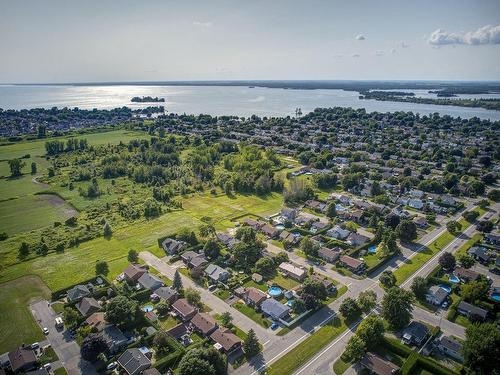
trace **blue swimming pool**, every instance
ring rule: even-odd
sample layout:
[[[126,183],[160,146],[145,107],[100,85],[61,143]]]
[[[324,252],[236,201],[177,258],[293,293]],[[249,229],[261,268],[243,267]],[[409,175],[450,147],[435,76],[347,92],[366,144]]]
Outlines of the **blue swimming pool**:
[[[149,312],[153,311],[154,307],[150,305],[146,305],[148,306],[145,306],[141,309],[145,312]]]
[[[284,230],[285,228],[285,226],[281,224],[279,224],[274,227],[278,230]]]
[[[293,307],[294,301],[295,300],[288,300],[286,304],[290,307]]]
[[[460,279],[456,276],[454,275],[450,275],[449,277],[449,281],[453,283],[460,283]]]
[[[371,246],[367,249],[367,252],[370,254],[375,254],[377,250],[377,247],[373,245]]]
[[[282,290],[281,288],[276,286],[273,286],[268,289],[268,291],[269,295],[273,297],[278,297],[282,294]]]
[[[497,302],[500,302],[500,293],[494,293],[491,295],[491,299]]]
[[[451,293],[452,289],[452,288],[446,285],[442,284],[440,284],[439,287],[447,292],[448,294]]]

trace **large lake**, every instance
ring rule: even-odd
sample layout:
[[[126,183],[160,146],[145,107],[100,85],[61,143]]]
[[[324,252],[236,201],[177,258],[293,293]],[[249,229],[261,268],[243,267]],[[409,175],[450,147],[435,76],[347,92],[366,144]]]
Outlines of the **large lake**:
[[[282,116],[293,115],[298,106],[306,113],[318,107],[333,107],[337,106],[359,108],[366,108],[367,112],[376,111],[381,112],[410,111],[422,114],[438,113],[455,117],[469,118],[476,116],[483,119],[500,120],[500,111],[493,111],[480,108],[473,108],[368,100],[360,100],[358,92],[338,90],[304,90],[233,86],[143,86],[139,85],[127,86],[34,86],[0,85],[0,109],[20,109],[62,107],[89,109],[108,109],[125,106],[137,108],[155,104],[131,103],[130,99],[135,96],[165,97],[166,102],[162,103],[168,112],[194,114],[228,115],[249,116],[253,114],[261,116]],[[436,97],[425,90],[409,90],[422,97]],[[470,95],[461,97],[500,97],[496,95]]]

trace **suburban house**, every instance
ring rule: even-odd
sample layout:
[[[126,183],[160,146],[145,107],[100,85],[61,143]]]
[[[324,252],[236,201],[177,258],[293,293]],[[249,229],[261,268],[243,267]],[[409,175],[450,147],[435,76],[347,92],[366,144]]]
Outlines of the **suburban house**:
[[[488,253],[486,248],[479,246],[473,246],[468,250],[468,254],[477,261],[483,264],[488,264],[490,260],[490,257]]]
[[[172,255],[177,254],[183,250],[186,245],[186,243],[185,242],[176,240],[171,238],[165,238],[162,243],[162,247],[167,254]]]
[[[297,209],[285,207],[281,209],[281,216],[287,220],[293,222],[298,215],[299,211]]]
[[[67,291],[67,298],[69,302],[72,302],[77,301],[83,298],[91,295],[91,292],[87,286],[83,285],[77,285]]]
[[[227,233],[223,232],[220,232],[216,234],[217,239],[226,246],[231,249],[238,243],[240,242],[239,240],[232,236]]]
[[[462,343],[450,336],[443,336],[439,341],[438,348],[442,353],[455,359],[462,362],[463,358],[461,353],[462,351]]]
[[[434,305],[440,306],[446,300],[448,296],[448,292],[444,289],[436,285],[430,287],[428,292],[425,296],[427,302]]]
[[[312,223],[312,224],[310,228],[310,232],[312,233],[316,233],[324,229],[328,226],[328,224],[320,221],[319,221]]]
[[[261,227],[261,232],[265,234],[268,238],[273,239],[278,237],[279,233],[280,233],[278,229],[274,227],[269,224],[266,224]]]
[[[402,342],[407,345],[413,345],[420,346],[424,343],[427,338],[429,334],[429,330],[425,324],[416,321],[412,321],[402,332]]]
[[[204,313],[198,313],[194,315],[189,324],[195,331],[199,333],[204,337],[208,336],[218,328],[218,325],[215,319],[208,314]]]
[[[85,320],[86,324],[91,327],[96,329],[98,331],[96,332],[100,332],[106,327],[107,323],[105,319],[105,313],[103,312],[96,312],[92,314]]]
[[[180,341],[182,337],[187,334],[189,330],[188,326],[184,323],[180,323],[165,332],[168,334],[172,337]]]
[[[261,275],[257,273],[253,273],[251,277],[253,281],[257,283],[261,283],[263,280],[263,279],[262,275]]]
[[[296,280],[301,281],[307,276],[307,273],[305,269],[301,267],[299,267],[291,263],[285,262],[284,262],[279,265],[279,270],[287,276],[291,278]]]
[[[138,280],[143,274],[147,272],[147,271],[144,267],[134,264],[129,264],[129,266],[123,271],[126,280],[133,282],[137,282]]]
[[[371,240],[367,237],[363,235],[356,233],[350,233],[346,240],[346,242],[352,246],[356,246],[355,247],[363,245],[369,241]]]
[[[181,255],[181,258],[184,263],[189,269],[193,269],[204,266],[208,263],[207,259],[206,259],[204,254],[200,254],[196,252],[190,250],[185,252]]]
[[[261,305],[261,309],[263,313],[264,313],[270,317],[274,320],[278,320],[286,318],[290,312],[290,307],[279,302],[272,298],[268,298]]]
[[[240,338],[234,334],[228,329],[222,330],[218,327],[209,337],[217,344],[213,345],[219,350],[227,354],[233,353],[237,350],[241,349],[242,345],[242,342]]]
[[[329,237],[337,239],[343,240],[347,238],[351,232],[345,229],[343,229],[339,226],[337,225],[327,231],[326,234]]]
[[[76,305],[76,307],[81,314],[86,317],[100,310],[101,306],[99,305],[98,301],[91,297],[83,297]]]
[[[399,367],[392,363],[384,359],[376,354],[371,352],[367,352],[364,356],[359,363],[363,367],[372,373],[379,375],[391,375],[399,373]]]
[[[121,368],[129,375],[138,375],[150,367],[151,363],[150,359],[146,356],[137,348],[132,348],[124,351],[124,353],[119,357],[117,361]]]
[[[420,210],[424,207],[424,203],[419,199],[409,199],[408,202],[408,206],[418,210]]]
[[[315,274],[311,277],[315,280],[318,281],[324,285],[326,290],[329,294],[334,293],[337,289],[337,288],[333,282],[329,279],[326,277],[320,276]]]
[[[148,289],[152,291],[156,290],[164,285],[163,281],[156,276],[153,275],[147,272],[148,273],[143,274],[138,280],[138,282],[143,288]]]
[[[249,226],[255,230],[258,231],[263,225],[264,224],[260,222],[252,219],[251,218],[247,218],[243,220],[243,222],[244,224]]]
[[[213,264],[209,264],[207,268],[206,268],[204,272],[213,282],[223,282],[225,281],[229,278],[230,274],[227,270],[217,265]]]
[[[235,294],[244,300],[247,305],[254,307],[259,307],[267,298],[267,294],[258,289],[253,287],[240,287],[235,290]]]
[[[480,320],[483,321],[487,318],[488,311],[482,308],[473,305],[464,301],[461,301],[457,306],[457,311],[458,313],[467,317],[472,320],[476,321]]]
[[[124,335],[121,330],[114,325],[109,325],[105,326],[101,333],[102,337],[106,342],[108,348],[111,353],[116,353],[125,346],[127,345],[127,339]]]
[[[455,276],[456,276],[461,280],[465,282],[474,281],[478,279],[480,275],[476,272],[462,267],[457,267],[454,272]]]
[[[284,230],[280,233],[279,238],[280,240],[284,242],[287,242],[293,244],[297,244],[300,240],[300,236],[297,236],[285,230]]]
[[[182,299],[177,299],[172,306],[172,308],[177,315],[181,318],[181,320],[185,322],[190,320],[197,312],[197,309],[190,304],[189,303],[186,298],[180,298]]]
[[[326,247],[320,247],[318,250],[318,257],[328,262],[333,263],[337,261],[339,259],[341,251],[340,248],[335,248],[331,249]]]
[[[21,346],[14,351],[8,353],[8,356],[13,373],[14,372],[25,372],[31,370],[35,368],[37,363],[37,359],[34,352],[30,347],[26,346]]]
[[[364,271],[365,265],[364,261],[345,255],[342,255],[339,260],[342,265],[350,270],[355,273],[360,273]]]
[[[425,217],[421,216],[416,216],[413,220],[414,223],[417,227],[422,228],[426,228],[428,225],[427,220]]]
[[[488,233],[484,236],[485,241],[491,244],[498,245],[500,245],[500,235],[496,234]]]
[[[164,300],[170,304],[174,303],[177,298],[178,298],[178,294],[173,288],[167,287],[161,287],[157,289],[156,289],[154,293],[155,294],[159,297],[159,298]]]

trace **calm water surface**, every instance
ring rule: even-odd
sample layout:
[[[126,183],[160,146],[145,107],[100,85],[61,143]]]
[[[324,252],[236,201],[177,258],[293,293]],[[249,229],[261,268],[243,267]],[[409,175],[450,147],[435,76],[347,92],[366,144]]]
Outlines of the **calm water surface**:
[[[0,85],[0,109],[20,109],[62,107],[78,107],[84,109],[108,109],[125,106],[139,108],[151,105],[158,105],[154,103],[131,103],[130,99],[135,96],[156,96],[165,98],[167,102],[159,104],[164,105],[167,111],[175,113],[248,116],[255,114],[261,116],[285,116],[294,114],[295,108],[300,107],[304,114],[318,107],[333,107],[337,106],[359,108],[366,108],[367,112],[376,111],[381,112],[410,111],[424,115],[436,112],[456,117],[468,118],[476,116],[483,119],[500,120],[500,111],[492,111],[480,108],[470,108],[409,103],[387,102],[371,100],[360,100],[357,92],[338,90],[291,90],[268,88],[256,88],[228,86],[114,86],[28,86]],[[425,90],[412,90],[417,96],[436,97]]]

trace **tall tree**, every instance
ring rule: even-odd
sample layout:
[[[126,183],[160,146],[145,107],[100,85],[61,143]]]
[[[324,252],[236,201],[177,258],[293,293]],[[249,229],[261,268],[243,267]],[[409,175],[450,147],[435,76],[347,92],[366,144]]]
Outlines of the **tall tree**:
[[[340,313],[348,320],[351,320],[360,316],[361,312],[361,310],[357,302],[352,298],[348,297],[344,299],[339,308]]]
[[[256,355],[260,351],[260,347],[258,339],[253,329],[250,329],[246,338],[244,342],[244,350],[247,357],[248,358],[250,358]]]
[[[34,162],[32,162],[31,165],[31,174],[33,175],[37,173],[37,164]]]
[[[358,304],[362,311],[366,313],[373,309],[376,306],[377,298],[375,291],[371,290],[366,290],[361,292],[358,296],[358,301],[357,299]]]
[[[392,272],[388,270],[385,270],[380,276],[379,280],[383,287],[386,288],[390,288],[394,286],[396,282],[396,278]]]
[[[406,242],[410,242],[416,239],[417,237],[417,229],[416,224],[409,220],[402,220],[398,225],[396,229],[396,232],[401,241]]]
[[[20,159],[12,159],[8,161],[9,167],[10,167],[11,177],[16,177],[21,176],[22,172],[21,173],[22,168],[26,165],[25,162]]]
[[[95,267],[95,271],[96,275],[101,275],[101,274],[105,276],[109,273],[109,267],[107,262],[105,261],[97,261]]]
[[[454,269],[456,265],[456,261],[454,255],[449,252],[445,252],[440,256],[439,261],[439,263],[444,270],[450,271]]]
[[[382,302],[382,317],[389,322],[390,325],[395,329],[401,329],[409,323],[412,315],[413,306],[412,305],[414,298],[413,293],[397,287],[391,287],[384,296]]]
[[[178,270],[176,270],[174,274],[173,282],[172,287],[178,292],[180,292],[183,288],[182,280],[180,274]]]
[[[127,257],[129,262],[133,263],[137,263],[138,259],[138,254],[136,250],[132,249],[130,249]]]
[[[356,331],[356,335],[357,335],[365,342],[368,349],[376,347],[382,340],[385,329],[383,320],[379,317],[374,315],[369,315],[360,323]]]
[[[348,343],[344,352],[344,356],[348,361],[357,362],[362,359],[366,352],[366,344],[364,340],[357,335],[353,335],[350,339]]]
[[[479,324],[477,323],[469,326],[466,330],[466,338],[463,347],[463,352],[465,365],[475,373],[480,375],[499,374],[500,372],[499,362],[500,354],[500,331],[494,323],[487,323]]]
[[[427,280],[422,277],[418,276],[413,279],[411,287],[412,292],[413,292],[418,299],[424,299],[428,289]]]
[[[95,362],[99,354],[104,353],[108,348],[106,342],[101,334],[95,333],[91,333],[84,339],[80,349],[81,355],[84,360],[91,362]]]

